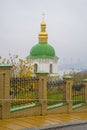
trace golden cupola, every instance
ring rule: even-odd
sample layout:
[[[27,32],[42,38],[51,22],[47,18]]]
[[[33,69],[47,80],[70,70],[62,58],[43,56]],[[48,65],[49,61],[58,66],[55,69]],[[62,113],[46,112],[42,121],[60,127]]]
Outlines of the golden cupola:
[[[30,53],[27,57],[27,59],[30,58],[28,59],[32,58],[30,59],[36,59],[40,58],[45,59],[56,59],[57,57],[55,54],[55,50],[54,49],[48,42],[48,35],[46,31],[46,23],[44,21],[43,19],[40,25],[41,26],[41,30],[38,36],[38,41],[39,39],[38,43],[31,48]]]
[[[48,41],[48,35],[46,31],[46,24],[43,20],[41,23],[41,31],[38,36],[39,40],[39,43],[47,43]]]

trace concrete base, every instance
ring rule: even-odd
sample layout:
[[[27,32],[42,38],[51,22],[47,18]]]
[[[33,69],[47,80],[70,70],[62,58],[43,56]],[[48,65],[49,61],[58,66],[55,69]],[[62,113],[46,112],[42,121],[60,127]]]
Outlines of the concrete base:
[[[78,122],[66,123],[58,125],[53,125],[38,127],[30,128],[20,129],[23,130],[87,130],[87,121],[80,121]]]

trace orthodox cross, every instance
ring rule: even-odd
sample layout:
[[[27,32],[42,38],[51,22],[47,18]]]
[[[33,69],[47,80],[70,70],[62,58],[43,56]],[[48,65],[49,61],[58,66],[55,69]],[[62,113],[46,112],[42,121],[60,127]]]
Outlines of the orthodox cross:
[[[45,15],[43,11],[42,15],[42,19],[44,22],[44,20]]]

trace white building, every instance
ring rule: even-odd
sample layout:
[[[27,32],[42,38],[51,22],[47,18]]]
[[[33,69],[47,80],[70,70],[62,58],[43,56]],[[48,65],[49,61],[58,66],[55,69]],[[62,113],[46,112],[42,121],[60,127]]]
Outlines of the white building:
[[[39,41],[38,44],[37,44],[31,48],[29,56],[27,56],[27,58],[29,62],[29,64],[34,66],[33,69],[33,73],[48,73],[53,76],[56,75],[54,76],[58,75],[58,67],[57,62],[58,64],[58,58],[55,54],[55,52],[54,48],[50,45],[48,43],[48,35],[46,31],[46,24],[43,20],[41,23],[41,31],[38,36]]]

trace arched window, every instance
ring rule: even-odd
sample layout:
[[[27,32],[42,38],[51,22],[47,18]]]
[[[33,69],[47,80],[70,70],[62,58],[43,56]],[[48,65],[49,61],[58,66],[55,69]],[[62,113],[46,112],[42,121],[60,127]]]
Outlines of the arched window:
[[[36,73],[38,69],[38,65],[36,64],[34,64],[34,73]]]
[[[51,63],[50,66],[50,70],[49,68],[51,74],[53,71],[53,67]]]

